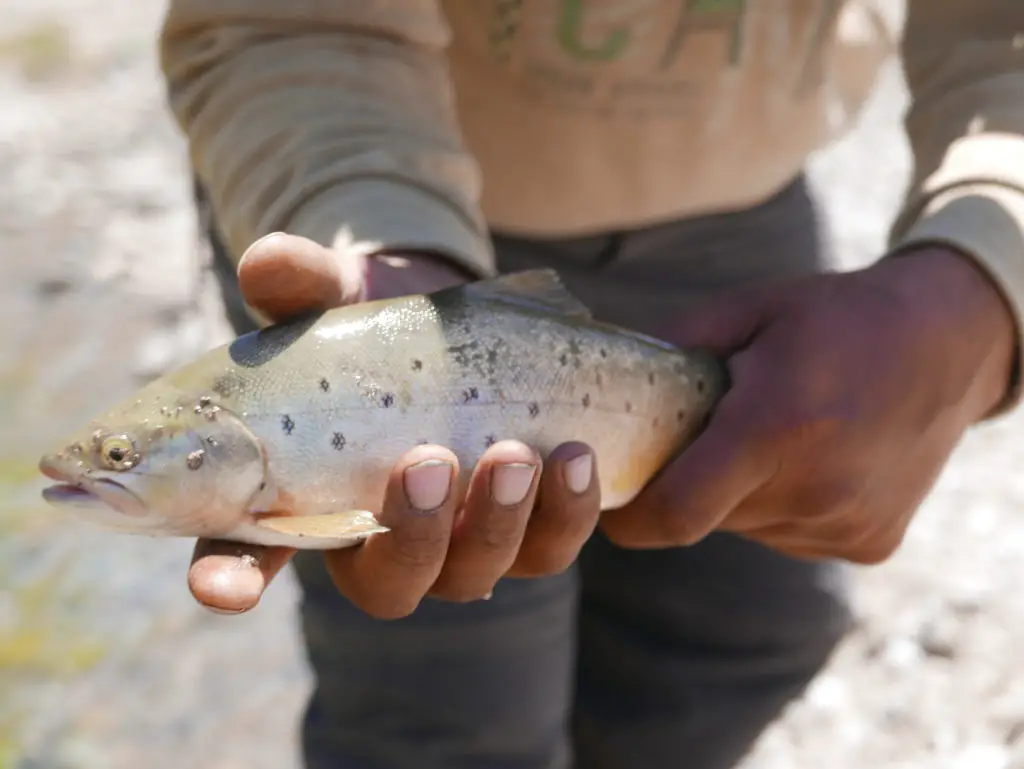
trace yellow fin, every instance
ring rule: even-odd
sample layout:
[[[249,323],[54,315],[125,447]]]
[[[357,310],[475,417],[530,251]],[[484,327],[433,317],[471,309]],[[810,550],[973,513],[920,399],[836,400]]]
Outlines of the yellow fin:
[[[557,272],[552,269],[546,268],[522,271],[491,279],[483,280],[461,287],[467,295],[503,301],[546,312],[584,319],[592,318],[592,312],[565,288]]]
[[[352,540],[364,539],[373,534],[387,532],[388,528],[381,525],[371,512],[360,510],[306,516],[265,516],[257,518],[256,525],[283,535],[299,538]]]

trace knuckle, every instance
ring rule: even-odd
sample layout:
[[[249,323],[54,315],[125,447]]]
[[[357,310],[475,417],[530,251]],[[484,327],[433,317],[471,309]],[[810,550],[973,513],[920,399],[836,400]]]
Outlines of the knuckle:
[[[675,510],[663,507],[656,519],[659,523],[660,533],[664,540],[668,543],[679,546],[692,546],[703,540],[707,533],[702,531],[690,520],[685,511]]]
[[[889,559],[894,552],[888,549],[872,545],[872,546],[858,548],[850,552],[846,557],[852,563],[863,566],[872,566],[879,565]]]
[[[807,515],[826,523],[834,520],[844,536],[858,536],[858,517],[855,513],[864,495],[864,488],[860,482],[847,479],[839,479],[833,480],[825,479],[811,484],[801,496],[801,503],[798,507]]]
[[[846,517],[842,517],[826,525],[811,526],[808,533],[836,556],[849,559],[858,550],[866,535],[864,526],[860,521]]]
[[[827,525],[819,528],[819,536],[833,556],[860,565],[877,565],[889,559],[901,545],[905,534],[904,529],[891,525],[880,526],[877,517],[847,513],[837,517]]]
[[[758,450],[819,456],[843,440],[843,434],[848,428],[848,419],[842,416],[842,412],[825,404],[818,404],[794,395],[790,400],[791,405],[781,407],[768,414],[751,428],[753,446]]]
[[[647,548],[689,546],[700,542],[707,534],[697,522],[702,519],[701,512],[673,495],[660,485],[649,486],[642,497],[627,511],[615,511],[615,515],[601,517],[601,527],[607,538],[620,547],[633,548]],[[628,515],[618,514],[628,511]]]

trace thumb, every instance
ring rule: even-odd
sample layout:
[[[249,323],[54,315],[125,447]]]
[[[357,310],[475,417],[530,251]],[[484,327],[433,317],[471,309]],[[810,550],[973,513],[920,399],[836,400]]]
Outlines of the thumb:
[[[330,308],[359,301],[363,292],[363,280],[362,271],[354,260],[344,260],[334,251],[304,237],[282,233],[272,233],[254,242],[241,257],[237,268],[240,290],[247,304],[273,321],[281,321],[306,312]]]
[[[782,301],[782,292],[759,287],[751,289],[733,291],[701,302],[687,309],[674,319],[664,337],[680,348],[702,348],[715,355],[730,355],[746,347],[767,324]]]

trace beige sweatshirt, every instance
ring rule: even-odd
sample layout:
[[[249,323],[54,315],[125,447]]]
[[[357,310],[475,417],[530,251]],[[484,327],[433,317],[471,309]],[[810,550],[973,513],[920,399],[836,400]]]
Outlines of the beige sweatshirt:
[[[768,198],[794,177],[810,154],[842,133],[857,115],[895,38],[867,0],[171,0],[160,47],[172,107],[188,138],[193,164],[208,189],[229,249],[236,259],[255,238],[281,229],[358,252],[407,249],[439,251],[484,276],[494,271],[486,228],[525,235],[568,236],[744,207]],[[914,179],[892,233],[892,245],[929,241],[947,242],[975,256],[1003,288],[1024,329],[1024,3],[1013,0],[910,0],[901,50],[913,101],[905,123],[915,159]]]

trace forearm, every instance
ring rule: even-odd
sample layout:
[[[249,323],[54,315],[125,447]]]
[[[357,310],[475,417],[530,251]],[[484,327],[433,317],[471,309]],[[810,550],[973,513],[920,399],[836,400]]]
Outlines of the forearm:
[[[236,260],[254,239],[281,229],[357,254],[409,251],[436,253],[477,275],[491,274],[494,265],[478,205],[478,167],[463,147],[456,123],[444,54],[448,31],[435,0],[395,4],[369,0],[359,4],[314,0],[171,0],[161,40],[161,59],[172,109],[188,139],[191,161],[206,187],[231,256]]]
[[[913,0],[910,4],[903,58],[913,101],[905,122],[915,161],[914,175],[903,209],[892,230],[892,248],[898,250],[928,245],[946,246],[973,260],[998,288],[1016,323],[1016,361],[1007,388],[1007,396],[997,411],[1015,406],[1020,400],[1019,363],[1024,332],[1024,52],[1013,44],[1014,35],[1024,28],[1024,6],[988,0],[971,5],[952,0]]]

